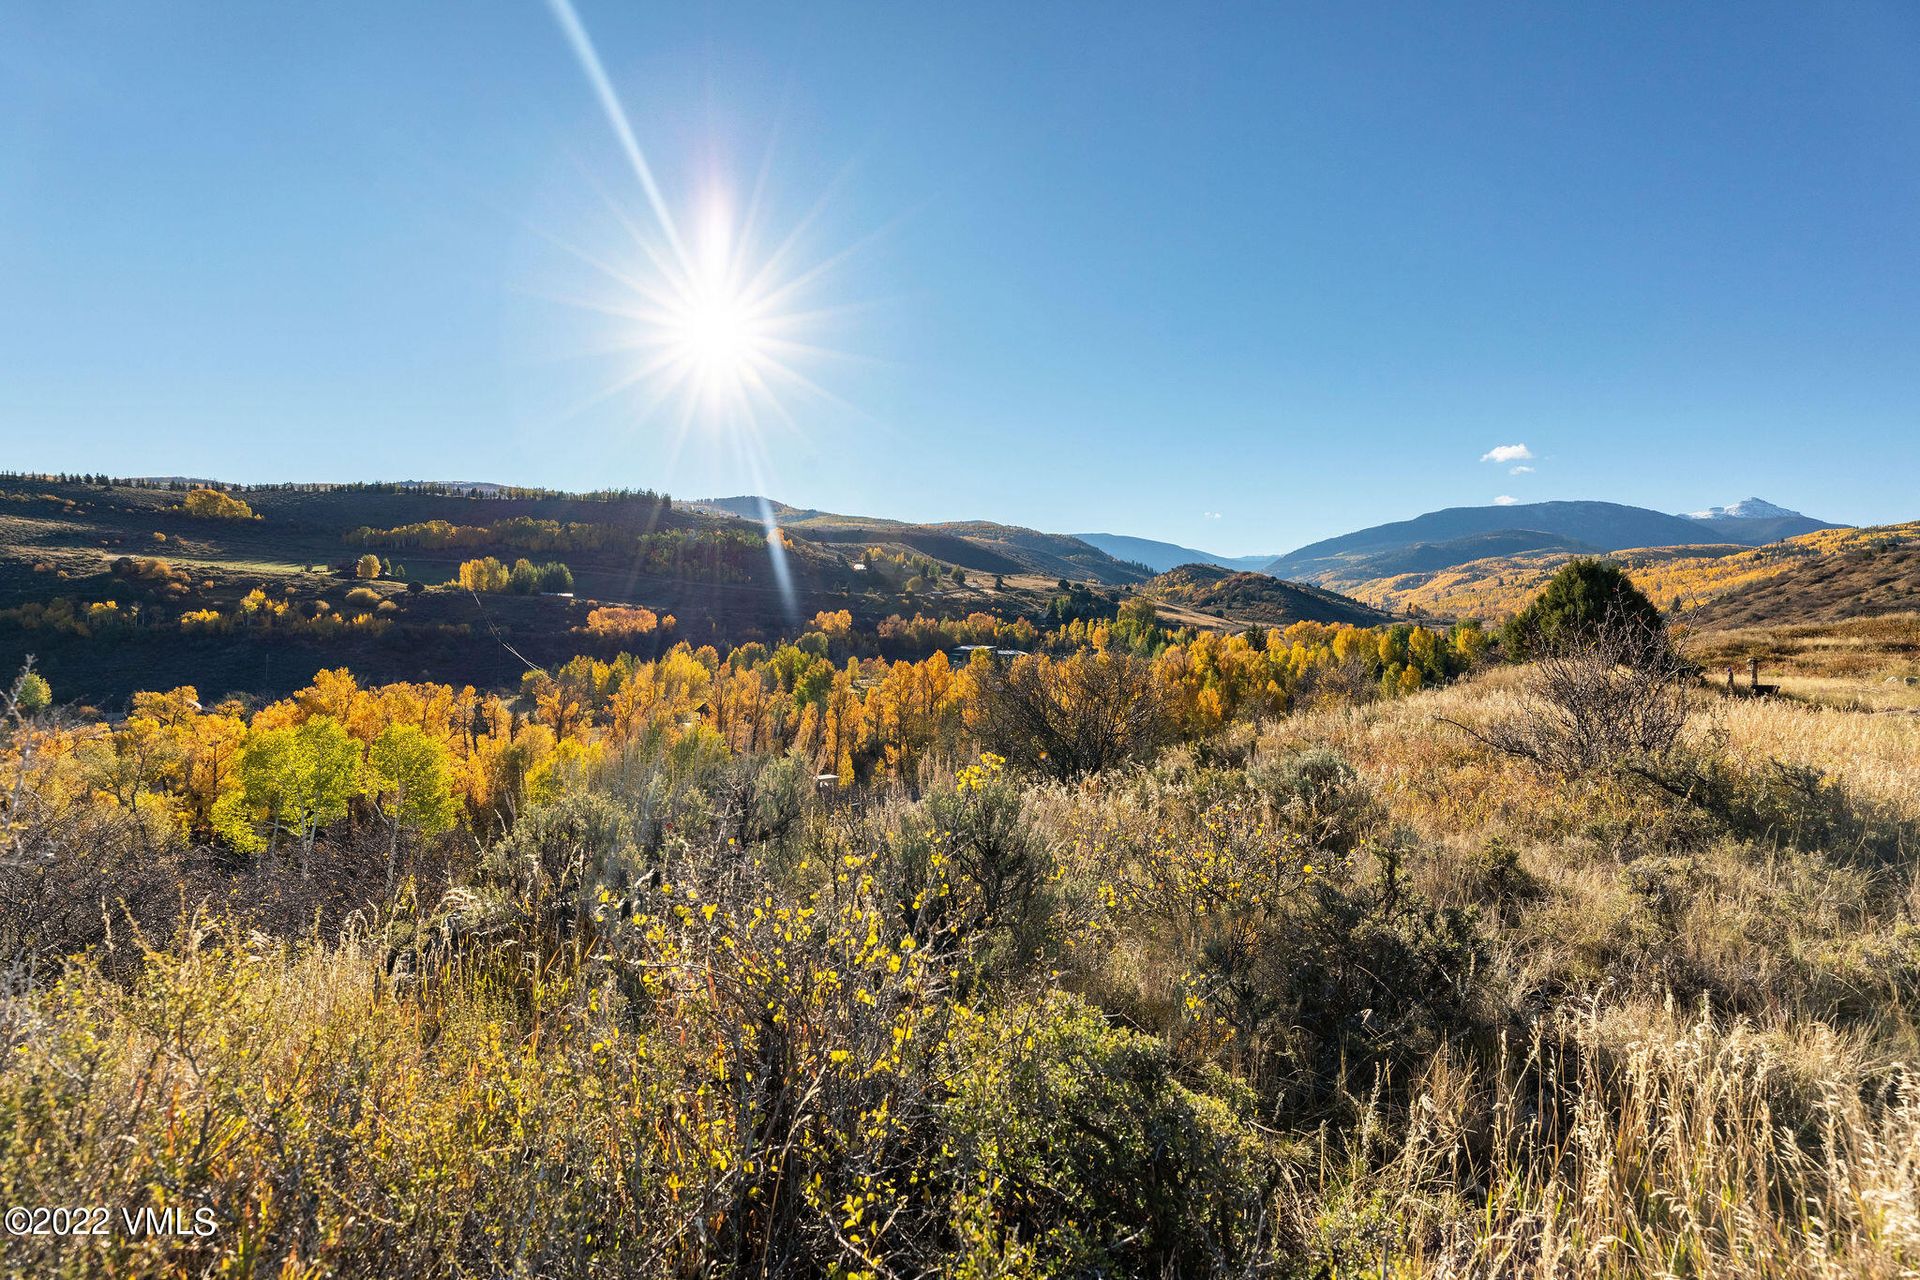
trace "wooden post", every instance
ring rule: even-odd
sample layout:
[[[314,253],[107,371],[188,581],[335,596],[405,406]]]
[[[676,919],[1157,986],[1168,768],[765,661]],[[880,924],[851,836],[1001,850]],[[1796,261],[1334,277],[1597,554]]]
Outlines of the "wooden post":
[[[1758,672],[1760,667],[1760,660],[1756,657],[1752,657],[1749,662],[1750,674],[1750,690],[1757,694],[1759,690]]]
[[[1735,670],[1734,666],[1730,664],[1726,669],[1727,693],[1732,694],[1735,689]]]

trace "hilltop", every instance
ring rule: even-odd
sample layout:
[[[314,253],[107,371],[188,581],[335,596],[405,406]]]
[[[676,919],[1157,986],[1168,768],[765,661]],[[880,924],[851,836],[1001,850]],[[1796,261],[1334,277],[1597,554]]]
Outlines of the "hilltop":
[[[1725,506],[1717,506],[1685,514],[1685,518],[1710,526],[1714,534],[1728,541],[1755,544],[1780,540],[1836,526],[1756,497],[1750,497]]]

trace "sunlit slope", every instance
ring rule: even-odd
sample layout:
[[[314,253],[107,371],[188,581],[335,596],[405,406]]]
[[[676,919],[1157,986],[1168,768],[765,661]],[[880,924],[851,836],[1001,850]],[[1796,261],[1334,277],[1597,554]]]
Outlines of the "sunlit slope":
[[[1677,609],[1691,620],[1744,624],[1835,618],[1913,608],[1920,604],[1920,521],[1898,525],[1820,530],[1756,548],[1727,544],[1640,548],[1613,552],[1607,557],[1627,566],[1637,585],[1664,609]],[[1331,587],[1392,612],[1417,611],[1438,615],[1500,619],[1518,610],[1574,552],[1541,551],[1480,559],[1450,569],[1330,582]]]

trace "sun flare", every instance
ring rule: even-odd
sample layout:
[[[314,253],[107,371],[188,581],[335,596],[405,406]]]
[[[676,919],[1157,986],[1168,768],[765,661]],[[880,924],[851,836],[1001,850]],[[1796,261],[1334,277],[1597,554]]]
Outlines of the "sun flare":
[[[747,273],[733,253],[738,243],[723,207],[709,213],[703,227],[702,241],[690,262],[669,273],[663,289],[644,291],[664,295],[664,305],[647,314],[634,345],[656,357],[658,380],[684,385],[692,406],[704,417],[743,410],[756,390],[770,387],[784,370],[777,356],[780,344],[777,334],[786,318],[754,291]]]

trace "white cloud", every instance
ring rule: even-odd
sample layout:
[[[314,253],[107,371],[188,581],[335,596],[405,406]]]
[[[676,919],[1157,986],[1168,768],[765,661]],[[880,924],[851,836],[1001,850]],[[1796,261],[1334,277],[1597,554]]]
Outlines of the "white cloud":
[[[1481,462],[1508,463],[1531,460],[1534,456],[1524,443],[1498,445],[1481,456]]]
[[[1203,512],[1203,518],[1210,520],[1218,520],[1222,518],[1221,512]]]
[[[1535,468],[1525,465],[1520,465],[1510,468],[1509,474],[1515,476],[1534,473]]]
[[[1518,504],[1518,499],[1509,495],[1500,495],[1493,500],[1493,505],[1500,506],[1507,506]]]

